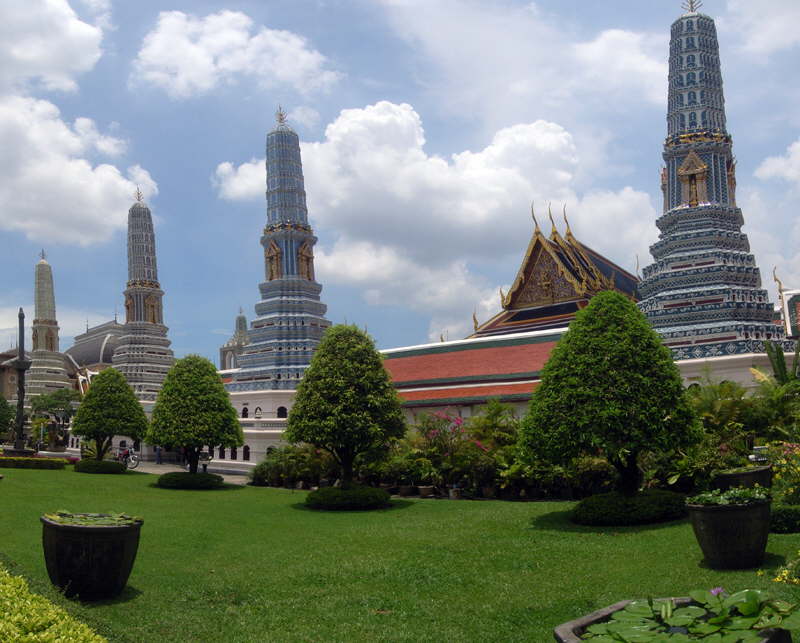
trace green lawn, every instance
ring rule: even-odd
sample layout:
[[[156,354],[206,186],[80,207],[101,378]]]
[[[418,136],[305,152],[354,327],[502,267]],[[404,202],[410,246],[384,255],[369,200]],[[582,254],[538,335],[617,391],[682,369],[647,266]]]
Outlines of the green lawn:
[[[62,471],[4,470],[0,486],[0,550],[2,562],[31,581],[32,588],[63,604],[71,613],[115,641],[523,641],[543,643],[551,640],[554,625],[627,597],[682,595],[694,588],[772,587],[785,595],[787,588],[770,582],[770,573],[800,548],[800,535],[771,535],[764,577],[751,572],[716,572],[700,566],[700,554],[688,523],[682,522],[639,528],[598,529],[573,527],[564,516],[572,503],[527,503],[419,500],[399,501],[392,510],[367,513],[318,513],[302,509],[303,492],[250,487],[210,491],[161,490],[150,486],[156,476],[133,473],[122,476],[75,474],[70,467]],[[49,586],[41,548],[39,514],[61,508],[77,511],[125,511],[145,518],[139,552],[126,592],[114,602],[83,604],[61,598]]]

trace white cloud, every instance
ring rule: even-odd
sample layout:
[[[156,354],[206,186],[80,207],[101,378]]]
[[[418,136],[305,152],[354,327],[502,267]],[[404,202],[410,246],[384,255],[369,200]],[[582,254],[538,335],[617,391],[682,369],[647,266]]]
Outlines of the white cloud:
[[[252,19],[244,13],[224,10],[201,18],[178,11],[160,12],[155,28],[146,35],[133,66],[130,82],[153,85],[162,89],[173,98],[180,99],[210,92],[223,84],[235,82],[239,77],[254,77],[263,87],[288,86],[303,94],[318,90],[325,90],[337,82],[342,75],[326,68],[327,58],[311,47],[305,38],[289,31],[269,29],[265,27],[255,30]]]
[[[795,0],[770,0],[768,6],[751,0],[727,0],[727,14],[718,21],[721,27],[730,25],[731,29],[739,32],[743,41],[743,47],[745,51],[765,56],[781,50],[791,48],[800,44],[800,32],[797,27],[800,22],[800,4]]]
[[[418,58],[417,76],[446,108],[464,118],[479,114],[492,129],[535,116],[561,122],[576,122],[589,114],[596,124],[600,113],[618,119],[620,111],[633,110],[643,102],[661,106],[665,103],[667,33],[647,34],[615,29],[601,32],[586,41],[577,38],[562,20],[552,19],[531,3],[526,5],[468,0],[382,0],[390,25],[399,36],[407,41]]]
[[[797,187],[800,187],[800,138],[788,147],[785,155],[779,156],[769,157],[763,161],[754,174],[759,178],[763,180],[774,178],[779,178],[796,183]]]
[[[289,113],[287,117],[290,123],[298,123],[310,129],[316,127],[319,123],[320,119],[320,115],[318,111],[308,106],[298,106]]]
[[[66,0],[4,0],[0,5],[0,87],[18,86],[32,82],[40,85],[49,90],[74,91],[77,87],[74,77],[93,68],[101,54],[102,30],[79,19]]]
[[[535,199],[546,221],[545,202],[570,203],[570,224],[579,238],[592,239],[594,249],[632,271],[636,253],[646,253],[648,242],[653,242],[655,213],[647,195],[629,188],[618,191],[592,192],[580,198],[573,185],[582,157],[570,133],[554,122],[538,121],[500,129],[484,149],[457,153],[447,159],[424,152],[425,134],[419,117],[410,105],[382,102],[362,108],[345,110],[327,127],[323,142],[301,144],[311,223],[336,239],[332,246],[317,248],[317,265],[322,281],[359,286],[370,304],[398,303],[432,315],[431,335],[435,340],[444,327],[454,331],[469,323],[476,305],[482,321],[497,311],[497,286],[473,267],[479,262],[518,261],[531,235],[530,202]],[[236,200],[263,199],[265,180],[264,160],[260,158],[237,166],[229,162],[218,164],[215,180],[220,198]],[[508,274],[503,281],[511,281],[515,274]]]
[[[156,193],[156,185],[147,171],[138,166],[129,167],[127,178],[115,166],[104,163],[94,165],[85,157],[97,153],[113,156],[125,150],[124,141],[100,133],[91,119],[79,118],[71,125],[61,120],[58,108],[48,101],[19,96],[0,96],[0,146],[3,150],[0,165],[3,180],[0,184],[0,229],[22,231],[31,240],[84,245],[107,240],[114,231],[126,227],[127,208],[131,205],[137,182],[147,196]]]
[[[56,314],[59,325],[60,350],[63,351],[70,346],[75,335],[85,332],[87,321],[92,326],[112,319],[112,314],[108,314],[94,310],[79,309],[66,305],[59,299],[58,284],[58,265],[53,265],[56,302]],[[26,350],[31,350],[31,335],[34,306],[31,300],[12,304],[6,301],[0,301],[0,351],[4,351],[17,346],[18,338],[18,310],[21,305],[25,312],[25,340]],[[35,261],[31,260],[31,281],[33,278]]]
[[[112,13],[111,6],[111,0],[79,0],[87,9],[94,19],[95,25],[104,30],[110,30],[115,28],[111,18]]]

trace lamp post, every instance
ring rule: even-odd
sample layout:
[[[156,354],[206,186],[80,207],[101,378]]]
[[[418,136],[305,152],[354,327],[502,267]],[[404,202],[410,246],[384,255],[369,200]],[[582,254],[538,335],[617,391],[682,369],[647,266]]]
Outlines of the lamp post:
[[[19,325],[18,356],[13,365],[17,372],[17,403],[15,429],[14,451],[11,455],[28,455],[33,452],[25,448],[24,423],[25,379],[25,371],[29,369],[31,365],[31,361],[25,359],[24,340],[24,323],[25,315],[21,306],[18,313]]]

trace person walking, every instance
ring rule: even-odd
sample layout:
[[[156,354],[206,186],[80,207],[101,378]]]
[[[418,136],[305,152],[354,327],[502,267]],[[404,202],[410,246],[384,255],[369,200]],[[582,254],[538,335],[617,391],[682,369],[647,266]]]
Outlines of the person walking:
[[[156,464],[161,466],[162,462],[162,447],[156,444],[155,448]]]

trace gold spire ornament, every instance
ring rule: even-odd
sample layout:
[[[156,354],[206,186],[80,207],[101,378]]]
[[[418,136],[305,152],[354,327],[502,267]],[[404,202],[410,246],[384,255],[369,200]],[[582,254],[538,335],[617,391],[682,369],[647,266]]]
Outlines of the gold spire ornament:
[[[46,260],[46,254],[44,249],[41,249],[40,256],[41,260]]]
[[[563,211],[562,213],[566,228],[565,233],[568,235],[572,235],[572,234],[569,222],[567,216],[566,212],[567,206],[565,202],[563,205]]]
[[[641,279],[640,272],[640,264],[639,257],[638,253],[635,255],[636,259],[636,273],[637,278]]]
[[[143,201],[143,194],[138,184],[136,190],[135,194],[135,198],[137,202],[142,203]]]
[[[556,228],[552,214],[551,207],[551,203],[548,203],[548,214],[551,224],[551,234],[556,231]]]
[[[283,110],[281,105],[279,105],[277,110],[275,114],[277,123],[280,124],[285,124],[287,120],[287,115]]]
[[[535,224],[535,232],[541,232],[540,227],[536,218],[534,210],[534,203],[532,200],[531,205],[531,212],[532,218]]]
[[[472,315],[473,327],[474,331],[478,331],[479,323],[476,315],[476,311],[474,310]]]
[[[693,13],[697,11],[703,4],[703,0],[685,0],[682,3],[682,8],[688,12]]]

